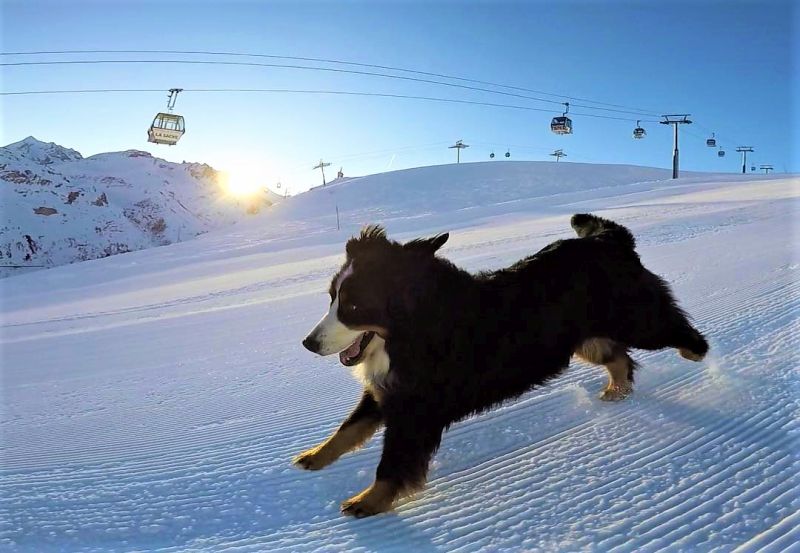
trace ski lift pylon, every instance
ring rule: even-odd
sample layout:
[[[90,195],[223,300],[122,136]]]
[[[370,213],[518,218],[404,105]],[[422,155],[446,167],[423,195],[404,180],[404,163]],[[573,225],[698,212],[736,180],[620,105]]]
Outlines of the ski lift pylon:
[[[183,116],[172,113],[178,94],[184,89],[174,88],[169,90],[167,105],[168,112],[159,112],[155,117],[148,131],[148,142],[159,144],[175,145],[185,133],[185,124]]]

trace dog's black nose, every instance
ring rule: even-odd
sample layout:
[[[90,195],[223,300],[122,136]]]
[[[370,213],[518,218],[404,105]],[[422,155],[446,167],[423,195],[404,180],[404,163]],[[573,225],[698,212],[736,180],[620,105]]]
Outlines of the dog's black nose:
[[[307,336],[302,342],[303,346],[310,351],[314,353],[317,353],[319,349],[319,341],[311,336]]]

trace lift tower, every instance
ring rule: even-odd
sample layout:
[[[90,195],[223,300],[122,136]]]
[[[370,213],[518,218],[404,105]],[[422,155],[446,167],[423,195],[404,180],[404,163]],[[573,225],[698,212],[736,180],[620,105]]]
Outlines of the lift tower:
[[[663,116],[665,120],[660,122],[662,124],[669,125],[669,124],[673,125],[674,129],[673,165],[673,173],[672,178],[674,179],[678,178],[679,172],[679,155],[678,124],[690,124],[693,122],[687,118],[691,115],[689,114],[672,114]]]
[[[746,157],[748,152],[754,152],[754,148],[747,146],[741,146],[736,148],[736,151],[742,153],[742,174],[746,174]]]

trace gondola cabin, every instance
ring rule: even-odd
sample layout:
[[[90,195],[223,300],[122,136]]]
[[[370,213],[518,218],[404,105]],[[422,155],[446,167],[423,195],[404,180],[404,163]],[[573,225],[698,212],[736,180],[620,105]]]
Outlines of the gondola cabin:
[[[569,103],[565,102],[564,104],[566,108],[562,116],[559,116],[552,118],[551,125],[551,131],[559,135],[572,134],[572,120],[567,116],[569,111]]]
[[[718,157],[724,157],[725,155],[725,151],[720,149],[718,152]]]
[[[148,142],[159,144],[176,145],[185,132],[185,125],[183,116],[175,114],[162,112],[156,115],[148,131]]]
[[[551,131],[557,134],[561,135],[568,134],[572,134],[572,122],[570,118],[565,115],[563,116],[559,116],[552,118],[551,125]]]
[[[716,141],[714,135],[714,133],[712,133],[712,136],[706,140],[706,145],[709,147],[716,147]]]
[[[636,139],[641,139],[645,137],[646,133],[645,129],[640,127],[638,127],[634,129],[633,134],[633,138]]]

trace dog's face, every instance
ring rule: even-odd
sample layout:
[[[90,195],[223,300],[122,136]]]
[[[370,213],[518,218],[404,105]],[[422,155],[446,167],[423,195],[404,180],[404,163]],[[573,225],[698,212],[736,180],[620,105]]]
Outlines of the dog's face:
[[[329,292],[331,300],[328,311],[303,341],[303,345],[312,352],[322,355],[340,353],[340,361],[347,366],[358,364],[367,355],[376,335],[386,339],[391,333],[393,313],[398,300],[404,293],[404,276],[415,255],[432,255],[448,238],[447,234],[424,240],[415,240],[404,245],[388,240],[383,229],[375,225],[364,229],[359,237],[348,241],[346,249],[347,256],[344,265],[331,281]]]

